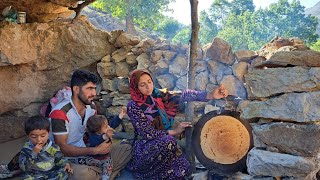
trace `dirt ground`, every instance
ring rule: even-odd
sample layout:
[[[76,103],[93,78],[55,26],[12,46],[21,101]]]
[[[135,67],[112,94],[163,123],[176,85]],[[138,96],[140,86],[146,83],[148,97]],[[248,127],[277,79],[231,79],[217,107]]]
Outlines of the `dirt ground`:
[[[10,141],[3,143],[0,144],[0,164],[7,164],[15,154],[19,152],[23,145],[27,140],[27,137],[23,137],[12,141]]]

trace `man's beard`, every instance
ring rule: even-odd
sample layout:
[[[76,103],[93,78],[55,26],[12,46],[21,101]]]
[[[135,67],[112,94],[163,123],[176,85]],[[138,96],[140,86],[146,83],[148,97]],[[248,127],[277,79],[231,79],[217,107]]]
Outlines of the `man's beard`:
[[[92,103],[92,101],[90,101],[85,97],[81,91],[80,90],[80,94],[78,96],[79,99],[83,104],[87,105],[91,105]]]

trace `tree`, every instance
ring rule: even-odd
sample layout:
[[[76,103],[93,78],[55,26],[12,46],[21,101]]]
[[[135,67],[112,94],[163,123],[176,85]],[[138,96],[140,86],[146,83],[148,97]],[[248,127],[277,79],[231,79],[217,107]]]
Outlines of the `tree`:
[[[196,67],[196,63],[198,48],[198,32],[199,28],[198,17],[198,0],[190,0],[191,10],[191,23],[192,29],[190,43],[190,53],[188,65],[189,69],[188,70],[188,89],[195,89],[195,83]],[[186,152],[189,162],[191,162],[193,169],[194,171],[195,169],[195,163],[194,165],[195,160],[191,141],[192,137],[192,129],[189,128],[185,130],[186,138]],[[194,105],[191,101],[187,103],[186,112],[187,112],[186,119],[187,122],[193,122],[194,112]]]
[[[271,4],[268,9],[262,10],[258,12],[262,14],[263,22],[268,29],[268,33],[270,33],[271,38],[277,35],[288,37],[298,37],[304,40],[308,43],[311,44],[317,41],[318,36],[316,33],[316,27],[318,23],[316,18],[310,15],[306,16],[304,12],[305,7],[300,4],[300,1],[294,0],[291,3],[286,0],[279,0],[279,2]]]
[[[204,11],[201,11],[200,14],[199,25],[200,23],[199,36],[199,43],[202,44],[206,44],[210,42],[212,42],[213,38],[218,34],[218,28],[216,24],[210,19],[208,13]]]
[[[212,21],[216,23],[221,26],[225,25],[225,21],[230,14],[232,13],[238,15],[239,15],[247,11],[253,12],[255,8],[254,3],[253,5],[253,0],[234,0],[231,2],[230,2],[227,0],[215,0],[211,5],[209,11],[209,15]]]
[[[191,38],[191,28],[192,27],[188,26],[186,27],[176,34],[172,40],[172,42],[176,43],[189,44],[189,42]]]
[[[231,4],[230,11],[230,13],[233,13],[237,15],[241,15],[243,13],[247,11],[252,12],[254,12],[255,8],[254,3],[253,5],[253,0],[233,0]]]
[[[299,1],[294,0],[290,3],[286,0],[279,0],[279,2],[272,4],[266,9],[260,9],[254,12],[246,11],[238,15],[234,13],[230,13],[224,24],[223,29],[217,35],[232,44],[233,48],[237,50],[242,49],[247,49],[256,50],[276,36],[289,37],[297,37],[307,42],[307,44],[312,44],[317,41],[318,35],[316,34],[317,18],[310,16],[306,16],[304,13],[304,7],[300,5]]]
[[[171,17],[164,17],[164,20],[161,21],[158,26],[157,33],[158,31],[161,35],[163,37],[167,39],[172,39],[179,31],[183,29],[184,25],[178,22],[178,21]]]
[[[209,15],[211,20],[221,26],[223,26],[224,22],[228,15],[230,10],[229,7],[230,7],[230,3],[226,0],[214,0],[214,1],[211,5],[209,9]]]
[[[223,30],[218,33],[218,36],[225,40],[231,44],[234,50],[247,49],[255,50],[259,49],[262,45],[268,42],[261,33],[262,31],[259,29],[264,28],[259,22],[256,22],[255,15],[256,14],[251,12],[247,11],[240,15],[232,14],[229,15]]]
[[[113,16],[121,18],[126,20],[126,32],[130,34],[136,35],[136,31],[134,25],[135,22],[142,28],[148,28],[155,29],[157,24],[162,20],[164,16],[163,16],[162,12],[169,11],[168,6],[169,3],[175,0],[147,0],[149,1],[141,0],[97,0],[92,6],[103,11],[111,13]]]

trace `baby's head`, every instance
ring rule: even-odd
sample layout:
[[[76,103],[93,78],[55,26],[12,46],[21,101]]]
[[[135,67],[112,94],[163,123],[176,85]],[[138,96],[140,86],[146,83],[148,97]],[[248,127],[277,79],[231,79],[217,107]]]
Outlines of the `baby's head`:
[[[50,123],[48,119],[42,116],[34,116],[30,118],[25,122],[25,131],[29,139],[32,143],[34,145],[39,144],[43,145],[47,142],[49,134],[50,128]]]
[[[102,115],[94,115],[89,118],[87,122],[87,129],[88,133],[95,134],[100,134],[107,133],[108,129],[110,128],[108,124],[108,121],[106,117]]]

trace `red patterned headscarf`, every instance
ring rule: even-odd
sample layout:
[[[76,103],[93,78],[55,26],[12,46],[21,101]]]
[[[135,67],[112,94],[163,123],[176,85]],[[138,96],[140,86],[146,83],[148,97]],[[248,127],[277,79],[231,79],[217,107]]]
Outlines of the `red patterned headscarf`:
[[[152,95],[148,96],[142,94],[138,88],[139,78],[144,74],[148,74],[152,79],[151,75],[148,71],[144,70],[135,70],[130,73],[130,91],[131,97],[140,107],[144,113],[147,118],[152,122],[153,126],[157,129],[163,129],[167,130],[172,128],[174,118],[177,112],[177,107],[181,97],[176,94],[171,94],[165,89],[161,90],[154,88]]]

